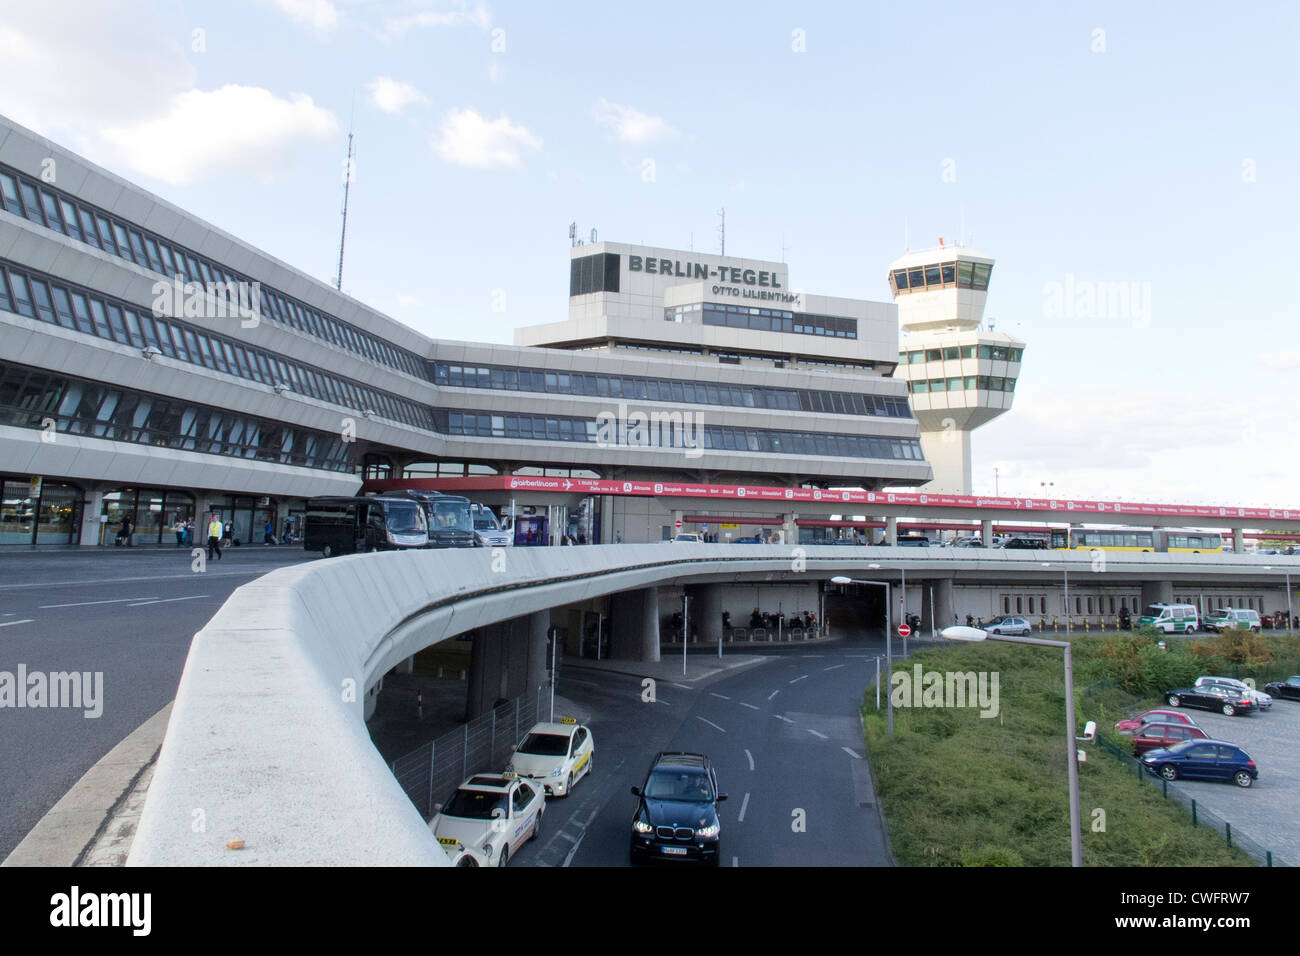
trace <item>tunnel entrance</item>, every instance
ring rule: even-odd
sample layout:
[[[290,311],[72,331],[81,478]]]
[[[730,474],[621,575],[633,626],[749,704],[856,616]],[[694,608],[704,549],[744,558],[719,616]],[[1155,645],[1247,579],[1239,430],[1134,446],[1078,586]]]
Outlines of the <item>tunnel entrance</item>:
[[[849,640],[883,640],[885,604],[885,589],[880,587],[853,584],[828,591],[825,601],[826,613],[832,627],[832,631]]]

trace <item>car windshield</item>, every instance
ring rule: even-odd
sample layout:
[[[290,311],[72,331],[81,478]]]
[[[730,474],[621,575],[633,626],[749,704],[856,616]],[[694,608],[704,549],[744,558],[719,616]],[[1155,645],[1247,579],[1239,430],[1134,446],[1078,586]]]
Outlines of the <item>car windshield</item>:
[[[508,795],[502,792],[467,789],[458,789],[442,811],[443,815],[463,818],[489,820],[494,819],[494,811],[499,811],[495,816],[503,818],[508,817]]]
[[[1170,753],[1180,754],[1186,751],[1192,747],[1202,742],[1197,739],[1188,739],[1173,745],[1166,750]]]
[[[1149,617],[1158,618],[1165,610],[1165,608],[1157,605],[1150,605],[1145,610],[1144,615]]]
[[[390,501],[385,503],[386,513],[386,527],[393,534],[427,534],[427,527],[423,511],[416,502],[400,502]]]
[[[484,530],[496,531],[500,530],[494,515],[489,511],[477,511],[474,516],[474,528],[481,531]]]
[[[568,753],[569,737],[563,735],[548,733],[530,733],[518,749],[518,753],[542,756],[564,756]]]
[[[434,529],[444,531],[453,530],[472,531],[468,503],[461,501],[435,501],[434,506]]]
[[[675,770],[660,769],[654,771],[646,783],[645,796],[650,799],[692,801],[708,801],[713,799],[713,793],[708,774],[702,771],[674,769]]]

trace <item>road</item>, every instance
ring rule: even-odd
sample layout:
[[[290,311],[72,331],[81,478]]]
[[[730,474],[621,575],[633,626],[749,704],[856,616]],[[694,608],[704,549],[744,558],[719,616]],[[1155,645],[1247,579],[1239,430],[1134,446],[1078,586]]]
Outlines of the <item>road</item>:
[[[273,568],[308,559],[299,548],[233,548],[201,573],[191,570],[190,550],[11,551],[0,554],[0,671],[16,675],[21,664],[29,674],[71,671],[102,673],[102,715],[88,718],[82,709],[0,708],[0,859],[4,858],[88,768],[174,697],[191,640],[236,588]]]
[[[596,743],[596,769],[576,787],[572,797],[549,801],[542,837],[519,854],[513,865],[627,866],[630,824],[637,802],[629,788],[640,784],[656,751],[670,749],[704,752],[713,760],[726,801],[719,805],[724,866],[844,866],[891,865],[871,799],[858,713],[863,690],[875,674],[876,647],[865,642],[841,642],[806,651],[796,646],[764,653],[765,662],[719,676],[703,686],[658,681],[653,702],[642,700],[646,690],[639,677],[567,667],[558,687],[561,694],[587,715]]]

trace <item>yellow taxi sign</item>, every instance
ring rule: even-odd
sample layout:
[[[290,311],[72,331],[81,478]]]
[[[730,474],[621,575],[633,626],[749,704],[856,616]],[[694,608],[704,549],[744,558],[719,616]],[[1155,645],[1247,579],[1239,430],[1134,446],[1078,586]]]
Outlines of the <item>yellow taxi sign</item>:
[[[518,779],[518,774],[514,772],[510,771],[504,771],[501,775],[504,779],[511,780]]]
[[[577,722],[575,718],[569,717],[563,717],[565,718],[560,718],[559,723],[566,724],[576,724]]]
[[[460,841],[457,838],[442,836],[437,837],[439,844],[446,846],[458,846]]]

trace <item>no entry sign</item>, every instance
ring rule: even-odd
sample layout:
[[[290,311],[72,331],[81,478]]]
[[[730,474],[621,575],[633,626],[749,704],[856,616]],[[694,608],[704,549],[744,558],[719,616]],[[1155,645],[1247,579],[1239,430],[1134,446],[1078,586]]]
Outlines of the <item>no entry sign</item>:
[[[898,628],[898,635],[905,638],[911,635],[911,629],[909,625],[905,624],[900,624]]]

